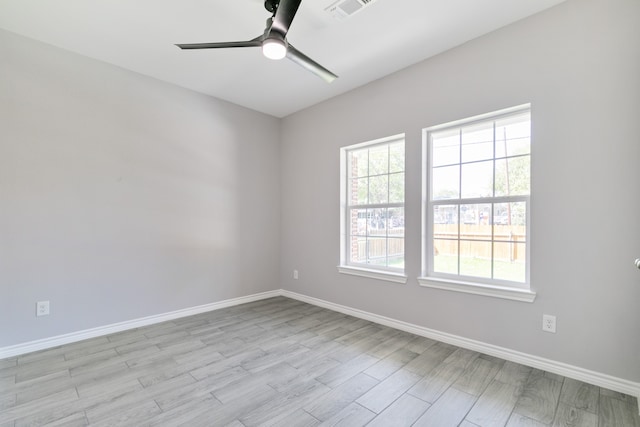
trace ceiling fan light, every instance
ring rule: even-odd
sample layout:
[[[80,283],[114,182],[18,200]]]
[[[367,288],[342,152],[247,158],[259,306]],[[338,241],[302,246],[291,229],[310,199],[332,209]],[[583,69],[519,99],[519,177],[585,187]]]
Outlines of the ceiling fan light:
[[[263,55],[269,59],[278,60],[282,59],[286,56],[287,48],[283,40],[276,38],[268,38],[263,41],[262,47]]]

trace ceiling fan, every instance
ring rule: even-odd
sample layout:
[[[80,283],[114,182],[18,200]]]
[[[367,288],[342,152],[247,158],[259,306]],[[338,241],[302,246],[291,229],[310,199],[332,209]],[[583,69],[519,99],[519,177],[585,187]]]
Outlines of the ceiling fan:
[[[335,80],[338,76],[316,62],[289,44],[286,38],[288,31],[302,0],[265,0],[264,6],[268,12],[272,13],[272,17],[267,20],[266,28],[263,34],[251,40],[246,41],[180,44],[175,45],[183,49],[206,49],[248,47],[262,47],[263,54],[268,58],[278,60],[286,57],[329,83]]]

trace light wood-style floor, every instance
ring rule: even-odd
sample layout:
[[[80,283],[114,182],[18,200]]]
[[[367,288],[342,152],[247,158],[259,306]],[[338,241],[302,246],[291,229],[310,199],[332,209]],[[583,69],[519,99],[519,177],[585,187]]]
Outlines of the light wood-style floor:
[[[317,426],[489,426],[544,426],[627,427],[640,426],[636,398],[414,335],[290,299],[278,297],[76,343],[0,361],[0,427],[29,425],[72,426],[150,426]]]

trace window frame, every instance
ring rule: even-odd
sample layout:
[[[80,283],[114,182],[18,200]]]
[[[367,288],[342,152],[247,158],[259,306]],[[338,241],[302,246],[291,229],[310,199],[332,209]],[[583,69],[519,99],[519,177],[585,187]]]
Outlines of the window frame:
[[[423,129],[422,224],[423,228],[422,249],[422,276],[417,279],[421,286],[527,302],[533,302],[536,296],[535,292],[531,290],[530,280],[531,260],[531,185],[527,195],[497,196],[493,193],[491,197],[465,197],[460,193],[457,199],[432,200],[433,182],[433,174],[432,137],[433,133],[449,130],[461,130],[462,128],[496,121],[525,113],[532,114],[531,103],[517,106]],[[464,205],[477,204],[493,204],[521,202],[526,203],[525,228],[526,235],[525,248],[525,282],[519,282],[449,273],[434,272],[434,207],[440,205],[458,205],[457,223],[459,232],[456,239],[459,243],[466,240],[461,238],[460,231],[461,221],[460,207]],[[495,178],[495,161],[502,158],[496,156],[495,145],[496,140],[494,135],[492,156],[489,160],[493,161],[493,169]],[[493,261],[493,250],[496,240],[493,226],[490,241]],[[532,154],[531,133],[530,131],[529,165],[531,165]],[[469,164],[460,157],[458,165]],[[462,190],[462,181],[457,186]],[[532,176],[530,168],[529,173],[530,182]],[[484,242],[488,240],[478,240]]]
[[[408,280],[405,271],[406,265],[399,268],[354,262],[350,260],[351,238],[351,224],[350,209],[354,209],[354,205],[350,203],[349,193],[350,189],[349,153],[365,148],[369,149],[378,146],[388,146],[395,143],[402,142],[405,148],[402,173],[404,174],[403,187],[403,198],[402,202],[371,203],[356,206],[360,209],[393,208],[402,208],[406,217],[406,142],[405,133],[387,137],[361,143],[340,147],[340,263],[337,270],[343,274],[353,275],[404,284]],[[403,234],[403,256],[406,261],[406,228]],[[388,232],[384,239],[388,243],[389,237]],[[386,171],[387,176],[397,172]],[[371,179],[371,174],[366,176]]]

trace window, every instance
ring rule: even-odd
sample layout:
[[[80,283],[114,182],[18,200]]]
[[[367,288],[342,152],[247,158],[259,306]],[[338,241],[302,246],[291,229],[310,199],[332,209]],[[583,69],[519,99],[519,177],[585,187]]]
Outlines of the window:
[[[404,275],[404,244],[405,156],[404,135],[392,137],[347,147],[341,149],[341,262],[339,269],[343,273],[360,275],[404,283],[407,279]]]
[[[426,158],[425,177],[426,198],[423,219],[426,231],[424,270],[425,277],[420,279],[421,285],[532,301],[535,294],[529,291],[529,243],[531,116],[530,107],[527,105],[425,130],[424,134]]]

